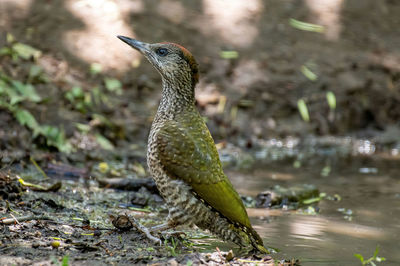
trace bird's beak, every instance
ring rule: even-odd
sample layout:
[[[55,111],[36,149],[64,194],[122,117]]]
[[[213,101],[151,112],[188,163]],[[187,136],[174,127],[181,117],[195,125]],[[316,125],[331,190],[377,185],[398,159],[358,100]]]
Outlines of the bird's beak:
[[[122,41],[129,45],[140,52],[145,55],[149,54],[151,52],[150,47],[151,46],[147,43],[141,42],[137,40],[127,37],[118,35],[117,37]]]

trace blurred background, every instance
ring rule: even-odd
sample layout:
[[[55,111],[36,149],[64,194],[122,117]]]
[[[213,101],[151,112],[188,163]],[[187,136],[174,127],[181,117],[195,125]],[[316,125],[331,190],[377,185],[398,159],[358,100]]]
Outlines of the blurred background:
[[[54,147],[59,150],[69,151],[111,147],[144,142],[160,97],[160,76],[140,54],[118,40],[115,35],[125,35],[150,43],[166,41],[179,43],[190,50],[200,65],[201,80],[197,87],[197,103],[217,143],[227,141],[243,146],[251,146],[260,139],[332,135],[371,138],[383,144],[399,144],[400,94],[400,37],[396,29],[400,24],[400,4],[393,0],[378,1],[312,0],[300,1],[220,1],[204,0],[200,1],[86,0],[0,0],[1,49],[0,118],[1,150],[27,148],[33,145]],[[17,87],[17,93],[8,92]]]

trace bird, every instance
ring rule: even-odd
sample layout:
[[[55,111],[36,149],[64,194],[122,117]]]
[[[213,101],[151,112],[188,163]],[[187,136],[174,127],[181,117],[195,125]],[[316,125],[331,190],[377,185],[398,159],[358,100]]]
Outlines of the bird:
[[[118,35],[119,39],[138,51],[154,66],[161,76],[162,82],[161,99],[151,127],[148,139],[147,160],[149,171],[153,178],[161,195],[164,199],[169,211],[167,223],[153,227],[162,230],[173,228],[179,225],[195,225],[201,229],[209,231],[223,240],[237,244],[241,248],[260,253],[268,253],[259,234],[253,229],[244,205],[239,195],[228,178],[224,173],[215,144],[210,132],[196,106],[195,95],[195,87],[199,80],[199,72],[198,65],[192,54],[185,48],[178,44],[168,42],[154,43],[146,43],[127,37]]]

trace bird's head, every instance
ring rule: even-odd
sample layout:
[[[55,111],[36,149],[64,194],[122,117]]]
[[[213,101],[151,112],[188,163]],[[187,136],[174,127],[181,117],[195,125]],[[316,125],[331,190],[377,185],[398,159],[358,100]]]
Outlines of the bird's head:
[[[192,54],[185,48],[177,44],[165,42],[152,44],[141,42],[140,41],[123,36],[117,36],[118,38],[143,54],[158,71],[167,82],[179,82],[181,85],[190,84],[193,88],[199,79],[198,66]]]

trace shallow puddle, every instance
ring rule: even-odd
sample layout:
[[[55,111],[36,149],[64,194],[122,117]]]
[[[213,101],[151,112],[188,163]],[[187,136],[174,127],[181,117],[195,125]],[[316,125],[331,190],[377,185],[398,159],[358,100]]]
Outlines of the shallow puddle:
[[[314,215],[303,214],[299,211],[291,211],[260,209],[248,209],[255,229],[261,234],[267,246],[281,250],[277,257],[291,258],[297,258],[301,260],[303,265],[361,265],[360,261],[353,254],[360,253],[367,259],[372,256],[377,246],[380,248],[378,256],[387,258],[381,265],[400,265],[400,160],[382,163],[382,161],[352,159],[348,164],[339,163],[328,176],[321,176],[321,170],[325,165],[311,165],[294,169],[293,164],[274,164],[259,166],[252,172],[243,173],[231,171],[227,173],[238,190],[240,194],[255,195],[276,185],[288,187],[303,184],[314,184],[319,190],[331,196],[338,194],[342,200],[336,201],[325,199],[318,203],[319,213]]]

